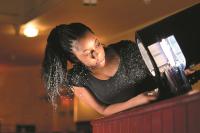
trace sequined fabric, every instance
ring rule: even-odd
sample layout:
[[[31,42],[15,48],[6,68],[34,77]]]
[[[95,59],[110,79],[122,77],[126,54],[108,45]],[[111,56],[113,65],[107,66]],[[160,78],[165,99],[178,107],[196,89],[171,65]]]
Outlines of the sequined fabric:
[[[96,78],[90,74],[90,73],[83,70],[78,72],[79,73],[75,72],[75,67],[73,71],[74,73],[72,77],[71,75],[71,80],[75,86],[82,86],[89,90],[97,100],[98,101],[103,104],[107,105],[120,102],[123,102],[137,95],[142,92],[150,90],[155,88],[155,83],[152,76],[151,75],[144,62],[137,46],[137,45],[130,41],[121,41],[117,43],[109,45],[107,48],[108,49],[110,48],[116,50],[116,51],[119,55],[120,59],[120,63],[117,72],[114,74],[115,75],[107,80],[101,80]]]

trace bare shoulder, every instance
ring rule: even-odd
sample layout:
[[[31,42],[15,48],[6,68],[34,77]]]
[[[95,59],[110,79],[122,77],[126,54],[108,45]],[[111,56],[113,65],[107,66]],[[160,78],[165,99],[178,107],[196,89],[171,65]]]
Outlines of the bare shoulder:
[[[105,108],[105,106],[97,102],[97,101],[93,96],[91,93],[91,92],[88,91],[87,88],[83,87],[80,87],[74,86],[73,89],[74,94],[77,98],[83,102],[84,102],[90,106],[95,110],[101,114],[103,114],[103,112]]]
[[[84,93],[84,92],[88,90],[84,87],[73,86],[72,92],[73,91],[75,95],[78,94]]]
[[[71,91],[73,91],[75,96],[76,96],[80,99],[85,100],[87,99],[88,100],[94,99],[91,93],[91,92],[88,91],[87,88],[83,87],[73,86],[73,90]]]

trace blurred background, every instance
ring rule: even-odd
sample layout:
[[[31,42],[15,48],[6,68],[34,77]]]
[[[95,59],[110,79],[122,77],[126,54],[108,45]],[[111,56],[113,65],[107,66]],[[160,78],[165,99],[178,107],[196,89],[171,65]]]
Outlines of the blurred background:
[[[20,133],[24,132],[51,133],[69,133],[80,132],[90,133],[90,126],[89,121],[93,119],[101,117],[101,116],[83,103],[79,101],[75,98],[71,100],[62,98],[56,113],[53,109],[48,99],[42,84],[40,73],[41,69],[41,63],[43,59],[46,42],[47,37],[51,29],[57,25],[64,23],[81,22],[91,27],[99,38],[101,42],[107,45],[111,43],[126,39],[135,41],[135,31],[145,26],[153,23],[195,4],[200,0],[122,0],[39,0],[0,0],[0,133],[12,133],[16,132]]]

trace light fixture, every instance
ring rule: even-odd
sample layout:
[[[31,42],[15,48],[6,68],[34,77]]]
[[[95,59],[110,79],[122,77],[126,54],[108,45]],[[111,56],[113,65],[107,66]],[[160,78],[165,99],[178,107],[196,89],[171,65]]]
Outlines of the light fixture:
[[[146,5],[147,5],[151,3],[151,0],[143,0]]]
[[[36,37],[37,36],[39,32],[38,28],[37,28],[33,26],[29,26],[25,27],[25,28],[23,32],[26,37]]]
[[[97,4],[97,1],[99,0],[83,0],[83,4],[87,6],[93,5],[92,6]]]

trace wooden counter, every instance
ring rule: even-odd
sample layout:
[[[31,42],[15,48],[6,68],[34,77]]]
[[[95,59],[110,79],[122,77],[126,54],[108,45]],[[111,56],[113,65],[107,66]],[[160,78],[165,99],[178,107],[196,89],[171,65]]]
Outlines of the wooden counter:
[[[91,122],[93,133],[200,133],[200,93],[196,93],[198,94],[180,96],[165,100],[145,105],[127,110],[110,116],[98,119],[91,121]]]

